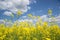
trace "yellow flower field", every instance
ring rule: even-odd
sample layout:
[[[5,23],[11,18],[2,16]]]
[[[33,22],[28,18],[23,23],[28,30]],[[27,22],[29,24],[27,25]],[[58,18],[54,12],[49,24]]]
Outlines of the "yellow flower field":
[[[31,23],[28,24],[28,22],[20,22],[18,26],[15,22],[12,26],[13,27],[7,27],[3,24],[0,24],[0,40],[60,40],[60,27],[57,25],[48,25],[48,23],[47,22],[43,22],[42,26],[41,24],[38,23],[40,22],[37,22],[35,26]],[[32,24],[32,25],[31,26],[31,24]]]

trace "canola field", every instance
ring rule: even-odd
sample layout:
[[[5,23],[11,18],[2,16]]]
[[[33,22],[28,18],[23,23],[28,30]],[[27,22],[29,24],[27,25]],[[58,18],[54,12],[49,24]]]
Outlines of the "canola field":
[[[32,23],[24,22],[20,22],[18,26],[15,22],[12,26],[13,27],[7,27],[3,24],[0,24],[0,40],[60,40],[60,27],[57,25],[48,25],[48,23],[47,22],[43,22],[43,24],[39,24],[39,22],[37,22],[34,26]]]

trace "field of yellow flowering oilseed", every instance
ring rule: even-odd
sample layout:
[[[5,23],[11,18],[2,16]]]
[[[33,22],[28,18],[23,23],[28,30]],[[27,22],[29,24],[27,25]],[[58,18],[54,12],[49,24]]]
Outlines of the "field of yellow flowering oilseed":
[[[18,26],[15,22],[12,26],[13,27],[7,27],[3,24],[0,24],[0,40],[60,40],[60,27],[57,25],[51,25],[49,26],[47,22],[43,22],[43,24],[39,24],[39,22],[37,22],[35,26],[31,23],[28,24],[28,22],[21,22],[21,24],[20,22]]]
[[[35,23],[35,26],[34,23],[25,21],[23,22],[18,22],[20,23],[15,22],[13,25],[8,27],[4,24],[0,24],[0,40],[60,40],[60,29],[59,25],[52,23],[54,24],[46,22],[41,22],[43,21],[39,20]],[[30,13],[28,16],[32,17],[32,15]],[[35,17],[34,16],[34,18],[35,18]],[[39,18],[39,17],[38,16],[38,18]]]

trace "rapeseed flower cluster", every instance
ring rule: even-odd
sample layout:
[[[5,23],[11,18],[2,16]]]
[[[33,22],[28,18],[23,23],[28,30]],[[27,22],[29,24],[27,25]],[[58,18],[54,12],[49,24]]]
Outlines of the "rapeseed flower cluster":
[[[0,24],[0,40],[60,40],[60,27],[57,25],[48,25],[48,23],[47,22],[43,22],[43,24],[39,24],[38,21],[35,26],[33,24],[31,25],[28,24],[28,22],[20,22],[18,26],[15,22],[12,26],[13,27],[7,27],[3,24]]]

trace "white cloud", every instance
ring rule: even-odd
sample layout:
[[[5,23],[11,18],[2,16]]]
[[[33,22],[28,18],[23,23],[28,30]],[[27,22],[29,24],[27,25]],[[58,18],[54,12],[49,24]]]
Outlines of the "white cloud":
[[[5,21],[2,19],[0,19],[0,24],[5,24]]]
[[[28,0],[0,0],[0,9],[5,10],[10,10],[8,11],[12,12],[16,14],[17,11],[20,10],[23,12],[23,13],[28,11],[31,7],[27,5],[30,5],[30,2],[32,1]]]
[[[56,17],[56,21],[59,23],[60,23],[60,15]]]
[[[22,18],[27,18],[27,16],[22,16]]]
[[[33,22],[33,20],[31,19],[22,19],[17,21],[22,22],[26,21],[29,22]]]
[[[0,19],[0,24],[5,24],[5,26],[10,26],[11,27],[13,23],[8,21],[7,22],[3,19]]]
[[[47,17],[47,15],[42,15],[41,18],[43,19]]]
[[[36,22],[38,20],[36,19],[32,19],[27,16],[22,16],[21,18],[16,21],[21,22],[25,22],[23,21],[32,22]]]
[[[5,10],[4,15],[11,16],[13,14],[10,12],[6,11]]]
[[[44,21],[51,22],[55,22],[60,23],[60,15],[53,18],[49,18],[47,15],[42,15],[41,18],[44,23]]]
[[[42,21],[48,21],[48,16],[46,15],[42,15],[41,17]]]
[[[60,23],[60,15],[58,16],[57,16],[53,18],[48,18],[48,22],[53,22]]]
[[[8,26],[12,27],[13,23],[11,22],[5,22],[5,25]]]

